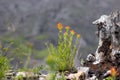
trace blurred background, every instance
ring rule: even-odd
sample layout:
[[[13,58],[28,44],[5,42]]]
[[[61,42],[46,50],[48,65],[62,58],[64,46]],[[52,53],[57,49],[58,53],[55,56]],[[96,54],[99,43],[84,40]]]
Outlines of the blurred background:
[[[81,35],[80,44],[80,48],[78,56],[76,62],[78,66],[79,64],[81,59],[86,57],[88,53],[94,53],[97,47],[98,43],[98,39],[96,35],[95,36],[95,31],[97,30],[96,26],[92,24],[93,21],[97,19],[102,15],[105,14],[109,14],[113,11],[117,9],[118,10],[120,10],[120,0],[0,0],[0,44],[2,47],[3,55],[7,56],[14,68],[20,68],[26,65],[23,64],[27,64],[26,59],[29,60],[29,67],[32,67],[39,64],[45,64],[45,60],[44,60],[48,53],[47,48],[45,44],[46,42],[50,42],[54,44],[55,45],[57,44],[58,32],[56,25],[59,21],[60,22],[65,26],[69,25],[73,29],[77,32],[75,33],[80,33]]]

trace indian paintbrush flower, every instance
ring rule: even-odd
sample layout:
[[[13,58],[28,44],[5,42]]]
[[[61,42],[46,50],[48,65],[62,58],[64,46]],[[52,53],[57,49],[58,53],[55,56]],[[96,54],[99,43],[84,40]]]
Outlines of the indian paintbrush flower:
[[[51,43],[49,47],[48,48],[49,54],[46,60],[46,61],[49,66],[51,70],[63,71],[70,70],[74,68],[74,62],[75,56],[77,52],[78,43],[80,36],[80,34],[77,34],[76,36],[77,38],[74,38],[75,32],[74,30],[71,30],[69,26],[66,26],[63,30],[63,26],[60,22],[59,24],[58,22],[57,27],[59,31],[58,38],[58,43],[57,47],[53,47],[55,46],[52,44]],[[75,43],[72,41],[75,39]]]
[[[76,33],[74,32],[76,31],[72,30],[69,32],[73,35]]]
[[[66,32],[64,32],[64,36],[68,35],[68,33]]]
[[[57,26],[58,29],[61,30],[62,30],[63,26],[62,23],[58,23]]]
[[[113,76],[117,76],[117,74],[118,74],[116,69],[113,67],[109,70],[111,71],[111,75]]]
[[[68,30],[70,29],[70,26],[66,26],[65,29]]]
[[[77,38],[80,38],[82,36],[79,34],[77,34]]]

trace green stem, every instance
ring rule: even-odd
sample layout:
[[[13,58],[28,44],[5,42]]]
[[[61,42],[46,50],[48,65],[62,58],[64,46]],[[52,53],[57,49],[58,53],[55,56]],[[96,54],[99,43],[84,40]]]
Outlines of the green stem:
[[[28,52],[29,56],[28,54],[27,59],[25,63],[24,68],[28,68],[29,63],[31,58],[32,51],[33,50],[29,49],[29,54]]]

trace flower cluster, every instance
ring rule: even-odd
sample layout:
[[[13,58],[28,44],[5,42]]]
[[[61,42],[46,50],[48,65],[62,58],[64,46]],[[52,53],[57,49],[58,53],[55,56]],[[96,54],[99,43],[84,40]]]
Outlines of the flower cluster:
[[[70,27],[71,26],[67,26],[65,27],[66,31],[65,33],[64,31],[64,34],[68,34],[69,29],[70,31],[70,34],[73,35],[76,33],[74,30],[70,30]],[[57,26],[58,30],[61,31],[62,31],[63,28],[63,24],[62,23],[58,23]],[[77,38],[80,38],[82,36],[79,34],[77,34]]]
[[[52,69],[56,71],[56,70],[59,71],[72,70],[74,67],[74,62],[75,56],[78,51],[78,47],[79,43],[80,34],[76,34],[76,32],[74,30],[70,29],[70,26],[63,27],[62,23],[58,23],[57,25],[58,31],[59,29],[58,39],[58,43],[57,47],[53,47],[55,46],[52,44],[50,44],[49,48],[48,46],[49,54],[46,61],[47,61],[47,63],[50,67]]]

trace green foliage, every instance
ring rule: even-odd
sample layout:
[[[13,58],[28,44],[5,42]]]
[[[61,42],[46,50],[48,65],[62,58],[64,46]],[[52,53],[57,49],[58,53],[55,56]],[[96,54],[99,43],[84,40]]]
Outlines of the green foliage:
[[[33,47],[33,43],[24,39],[24,37],[20,36],[22,37],[11,37],[8,35],[6,36],[4,36],[0,37],[2,44],[1,46],[3,47],[1,49],[4,54],[6,54],[7,57],[8,55],[8,59],[11,59],[12,57],[12,61],[15,60],[16,60],[16,63],[18,63],[17,66],[21,65],[19,66],[26,68],[27,68],[29,64],[31,57],[32,53],[36,51]]]
[[[7,35],[3,36],[0,36],[1,41],[0,48],[1,49],[0,52],[2,53],[1,55],[7,54],[4,56],[7,56],[8,60],[14,64],[12,67],[16,67],[13,69],[18,69],[18,71],[28,71],[32,72],[37,73],[41,71],[43,71],[43,66],[39,65],[41,66],[34,65],[32,64],[31,66],[30,62],[31,58],[40,59],[46,58],[44,57],[47,56],[48,52],[48,50],[46,49],[41,51],[37,50],[34,48],[34,44],[31,42],[27,40],[25,40],[25,38],[21,36],[17,37],[18,36],[14,37],[16,36],[12,37],[10,37],[10,35],[5,36]],[[40,38],[41,39],[44,37]]]
[[[4,77],[6,72],[8,71],[10,66],[9,67],[9,62],[7,58],[0,55],[0,79]]]
[[[14,41],[11,49],[12,50],[8,52],[12,54],[9,56],[17,58],[18,57],[19,57],[21,61],[21,63],[22,61],[24,66],[22,67],[27,68],[30,61],[33,50],[33,43],[29,42],[22,42],[24,43],[18,42],[16,41],[15,43]],[[26,59],[25,61],[23,60]]]
[[[75,37],[75,33],[72,29],[71,31],[68,25],[66,28],[64,33],[63,31],[64,31],[62,28],[62,26],[59,22],[58,27],[59,31],[58,40],[58,46],[56,47],[55,48],[53,44],[51,44],[48,46],[47,44],[48,48],[49,54],[46,60],[46,61],[49,66],[51,70],[60,71],[62,71],[69,70],[69,71],[74,68],[74,60],[76,53],[78,49],[78,43],[80,35],[78,34],[75,39],[75,42],[73,42],[74,37],[73,39],[74,35]]]
[[[39,66],[37,66],[32,69],[32,72],[37,73],[38,73],[43,70],[44,70],[45,66],[41,65]]]
[[[106,79],[103,80],[116,80],[115,77],[109,76],[111,77],[107,77]]]
[[[55,80],[56,74],[52,72],[53,73],[49,73],[48,77],[47,75],[47,80]]]
[[[64,77],[64,73],[63,73],[60,75],[61,76],[56,79],[58,80],[66,80],[65,75]]]
[[[48,75],[47,80],[66,80],[66,79],[63,72],[62,73],[58,73],[52,72]]]
[[[39,50],[41,51],[36,50],[34,55],[35,57],[35,59],[45,59],[43,58],[47,57],[48,53],[48,50],[46,49],[42,49],[44,50]]]
[[[25,80],[22,78],[25,78],[21,75],[20,75],[16,77],[12,80]]]
[[[44,40],[49,38],[48,35],[43,34],[41,35],[35,36],[35,39],[38,40]]]

